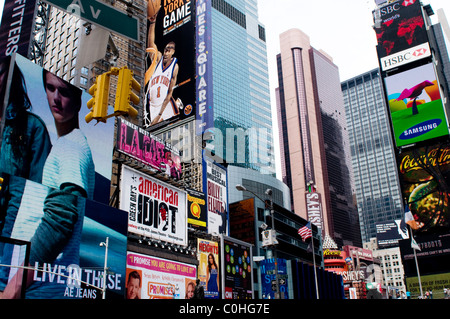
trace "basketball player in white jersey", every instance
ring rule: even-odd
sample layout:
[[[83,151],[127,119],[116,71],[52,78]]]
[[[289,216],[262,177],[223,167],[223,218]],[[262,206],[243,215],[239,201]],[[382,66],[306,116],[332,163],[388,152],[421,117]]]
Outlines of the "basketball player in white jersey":
[[[176,83],[179,67],[177,63],[177,59],[173,56],[175,52],[175,42],[169,42],[165,47],[163,53],[159,52],[155,43],[155,27],[156,15],[148,18],[150,22],[147,41],[148,45],[147,52],[150,54],[151,64],[146,74],[146,81],[148,81],[146,96],[145,107],[148,111],[152,125],[170,118],[179,113],[178,107],[172,97],[173,89]]]

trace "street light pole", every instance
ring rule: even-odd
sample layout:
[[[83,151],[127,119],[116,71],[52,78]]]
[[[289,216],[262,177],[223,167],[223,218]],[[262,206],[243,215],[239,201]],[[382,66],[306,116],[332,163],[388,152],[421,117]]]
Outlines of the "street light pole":
[[[272,246],[273,256],[274,256],[275,268],[275,280],[276,292],[275,299],[280,299],[280,296],[279,277],[278,267],[277,252],[276,246],[275,242]],[[265,193],[265,194],[269,196],[270,200],[269,202],[270,204],[271,223],[272,231],[273,231],[275,235],[275,240],[276,238],[276,234],[274,220],[274,215],[273,196],[272,189],[267,189]],[[254,192],[247,189],[243,186],[237,183],[236,188],[239,191],[248,191],[260,200],[265,203],[265,200],[264,200]]]
[[[107,268],[108,249],[109,241],[109,237],[106,237],[106,241],[100,243],[100,246],[105,246],[105,253],[104,266],[103,281],[102,294],[102,298],[105,299],[106,297],[106,286]]]

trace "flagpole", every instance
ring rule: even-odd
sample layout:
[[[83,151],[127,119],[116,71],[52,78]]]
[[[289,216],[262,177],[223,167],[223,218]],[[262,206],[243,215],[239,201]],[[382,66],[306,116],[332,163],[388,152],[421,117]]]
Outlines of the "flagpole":
[[[319,295],[318,284],[317,277],[316,266],[315,255],[314,250],[315,252],[314,245],[314,237],[312,233],[311,237],[312,245],[312,253],[314,269],[315,282],[316,290],[316,298],[319,299]],[[312,223],[311,225],[311,234],[312,232]]]
[[[413,249],[416,266],[420,291],[421,300],[422,298],[423,300],[423,292],[422,287],[420,274],[418,262],[417,258],[416,249],[411,245],[412,250]],[[414,239],[412,231],[409,226],[409,228],[411,238],[411,243],[415,240]]]

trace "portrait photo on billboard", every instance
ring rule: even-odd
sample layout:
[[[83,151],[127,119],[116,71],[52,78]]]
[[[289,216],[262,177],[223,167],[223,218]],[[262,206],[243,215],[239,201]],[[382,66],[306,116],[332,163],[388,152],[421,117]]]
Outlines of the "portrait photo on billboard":
[[[127,213],[100,203],[92,201],[67,190],[54,189],[17,176],[2,174],[2,187],[0,191],[0,212],[1,225],[0,236],[30,243],[29,265],[19,265],[34,268],[28,272],[25,294],[25,299],[101,299],[103,283],[101,279],[105,260],[105,247],[99,245],[109,237],[107,292],[109,298],[123,298],[127,236]],[[17,299],[16,276],[20,276],[22,269],[10,267],[0,267],[0,299]],[[0,242],[0,263],[4,265],[12,265],[19,256],[15,250]]]
[[[195,4],[194,0],[178,2],[161,2],[161,8],[154,8],[154,1],[147,1],[147,38],[145,67],[144,98],[144,128],[153,130],[173,122],[195,115]]]
[[[197,256],[199,261],[198,270],[198,279],[200,280],[200,284],[204,287],[205,295],[205,299],[216,299],[220,298],[220,277],[221,279],[220,267],[219,254],[220,256],[219,246],[218,242],[200,238],[198,238]]]
[[[132,252],[128,252],[127,257],[126,299],[192,299],[195,291],[197,271],[195,265],[180,262],[136,253]]]
[[[447,120],[436,75],[433,64],[426,64],[406,71],[395,74],[384,78],[388,101],[389,113],[391,117],[396,146],[399,147],[449,135]]]
[[[399,0],[381,7],[372,12],[375,24],[374,29],[376,33],[378,57],[382,58],[428,42],[428,37],[425,23],[422,12],[420,0],[413,0],[407,1],[403,0]]]
[[[412,214],[414,221],[411,226],[415,233],[447,233],[450,229],[450,212],[449,205],[450,187],[449,183],[450,175],[450,142],[436,143],[421,147],[409,148],[401,152],[398,156],[399,177],[404,200]]]
[[[58,188],[67,183],[72,183],[82,188],[87,198],[104,203],[109,203],[114,135],[114,122],[96,126],[87,124],[84,119],[89,110],[86,105],[90,95],[25,58],[19,55],[13,55],[10,61],[13,72],[10,76],[9,99],[3,106],[4,124],[2,132],[2,144],[0,158],[0,171],[13,175],[24,177],[53,188]]]

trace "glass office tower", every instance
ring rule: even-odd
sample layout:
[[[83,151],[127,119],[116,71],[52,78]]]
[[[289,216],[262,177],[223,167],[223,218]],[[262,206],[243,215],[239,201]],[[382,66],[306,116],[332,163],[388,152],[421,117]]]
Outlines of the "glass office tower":
[[[257,0],[212,0],[212,42],[213,78],[214,126],[222,132],[223,142],[223,157],[228,164],[254,169],[263,174],[275,175],[272,122],[267,56],[265,38],[265,29],[258,21]],[[241,136],[245,136],[245,151],[241,142]]]
[[[363,242],[368,242],[371,238],[376,237],[376,224],[403,218],[400,188],[397,175],[396,161],[394,152],[389,120],[382,87],[382,81],[378,68],[341,83],[345,106],[350,144],[356,198],[362,238]]]

